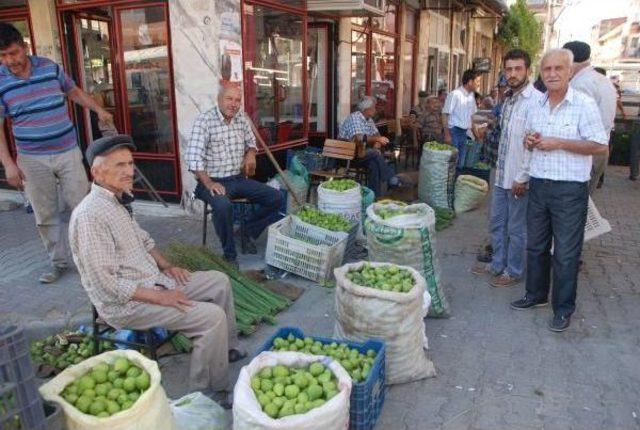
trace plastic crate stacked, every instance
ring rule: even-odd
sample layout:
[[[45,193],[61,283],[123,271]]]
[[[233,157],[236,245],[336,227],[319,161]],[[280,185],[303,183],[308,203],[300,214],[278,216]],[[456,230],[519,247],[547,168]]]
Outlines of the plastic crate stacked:
[[[348,241],[348,234],[341,232],[331,232],[327,230],[318,228],[308,228],[300,224],[296,224],[292,216],[288,216],[269,227],[265,260],[267,264],[298,275],[325,285],[333,278],[333,269],[342,263]]]
[[[376,358],[368,376],[365,381],[353,384],[350,399],[350,430],[373,430],[381,412],[385,397],[385,347],[384,342],[377,340],[369,340],[364,343],[357,343],[344,340],[310,336],[314,340],[323,344],[338,343],[346,343],[350,348],[354,348],[363,353],[370,349],[376,351]],[[282,327],[272,337],[267,340],[258,353],[272,349],[275,338],[280,337],[284,338],[291,334],[295,337],[303,339],[305,335],[301,329],[293,327]]]
[[[0,429],[29,429],[36,430],[45,429],[45,418],[43,404],[35,382],[35,374],[31,360],[27,341],[21,328],[16,326],[1,326],[0,331]]]

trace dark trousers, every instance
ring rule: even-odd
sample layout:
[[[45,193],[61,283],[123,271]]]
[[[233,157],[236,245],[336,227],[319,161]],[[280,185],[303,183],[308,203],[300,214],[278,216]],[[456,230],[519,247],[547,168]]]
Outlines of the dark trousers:
[[[465,129],[458,127],[450,127],[450,132],[452,140],[451,144],[458,149],[458,155],[457,166],[458,170],[464,168],[464,163],[466,156],[467,129]]]
[[[637,178],[639,174],[640,158],[640,123],[636,122],[634,126],[630,141],[630,178]]]
[[[388,164],[381,152],[375,149],[368,149],[364,157],[363,157],[358,161],[359,165],[364,166],[368,171],[367,187],[373,191],[376,197],[381,196],[381,187],[382,183],[389,180],[394,174],[393,169]]]
[[[214,195],[199,182],[196,188],[195,196],[209,204],[212,209],[212,220],[218,237],[221,242],[225,258],[234,260],[237,256],[233,234],[233,205],[230,199],[245,198],[261,207],[256,211],[245,222],[246,233],[253,238],[257,238],[266,227],[279,219],[279,209],[282,203],[282,196],[279,191],[260,182],[238,175],[224,178],[212,178],[212,180],[221,184],[225,187],[226,195]]]
[[[527,297],[537,301],[545,301],[549,296],[551,271],[553,266],[553,280],[552,303],[554,314],[569,316],[575,311],[575,305],[579,262],[582,250],[588,203],[588,182],[555,181],[531,178],[527,211],[527,260],[526,285]],[[550,253],[553,238],[554,250],[552,257]]]

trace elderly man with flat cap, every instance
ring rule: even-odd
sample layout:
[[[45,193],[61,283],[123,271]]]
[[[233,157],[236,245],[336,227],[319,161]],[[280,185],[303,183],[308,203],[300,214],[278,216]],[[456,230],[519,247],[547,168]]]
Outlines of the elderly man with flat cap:
[[[617,106],[617,93],[615,87],[607,77],[597,72],[591,64],[590,59],[591,48],[587,43],[580,41],[572,41],[566,43],[563,47],[571,51],[574,57],[573,68],[573,76],[570,82],[570,86],[574,89],[583,93],[592,98],[598,106],[603,125],[608,137],[614,128],[614,124]],[[606,169],[608,158],[608,152],[603,154],[594,155],[591,175],[591,179],[589,183],[589,194],[593,193],[604,175]]]
[[[168,262],[156,247],[153,238],[135,222],[131,209],[134,168],[132,153],[135,148],[130,137],[125,135],[117,135],[96,140],[89,147],[86,154],[94,180],[90,192],[73,211],[70,222],[69,237],[73,258],[78,268],[83,286],[100,316],[112,327],[142,330],[158,327],[181,332],[193,340],[190,374],[190,388],[208,393],[225,404],[229,362],[241,359],[246,355],[238,350],[233,297],[229,278],[224,273],[213,271],[191,273]]]

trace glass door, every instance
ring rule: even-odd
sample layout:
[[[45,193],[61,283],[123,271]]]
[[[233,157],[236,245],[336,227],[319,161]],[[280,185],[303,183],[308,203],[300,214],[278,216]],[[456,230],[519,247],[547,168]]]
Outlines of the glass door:
[[[309,24],[308,29],[307,57],[309,60],[307,68],[308,70],[308,92],[309,90],[308,104],[309,133],[318,137],[327,137],[330,131],[330,119],[332,115],[330,99],[332,92],[332,78],[329,65],[331,60],[331,56],[329,38],[329,25],[326,23],[318,23],[316,24]]]

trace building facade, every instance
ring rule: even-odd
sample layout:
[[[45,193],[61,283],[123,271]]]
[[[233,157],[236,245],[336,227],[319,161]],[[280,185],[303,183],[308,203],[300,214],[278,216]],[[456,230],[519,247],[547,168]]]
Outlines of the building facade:
[[[310,144],[321,145],[325,138],[336,136],[339,123],[354,109],[357,98],[369,93],[378,100],[376,121],[381,125],[407,114],[421,90],[451,89],[458,85],[463,70],[481,62],[487,71],[482,91],[488,92],[495,83],[501,52],[494,40],[497,23],[507,7],[499,0],[466,1],[442,0],[344,0],[338,1],[276,0],[3,0],[0,5],[0,20],[15,23],[35,53],[59,61],[78,84],[114,115],[118,132],[131,134],[139,150],[135,153],[136,164],[165,200],[177,203],[189,198],[196,184],[183,159],[194,118],[214,105],[221,85],[237,85],[244,91],[244,108],[270,149],[284,162],[286,150]],[[75,106],[72,111],[82,149],[101,135],[95,115]],[[258,177],[265,180],[274,171],[263,156],[259,161]]]

